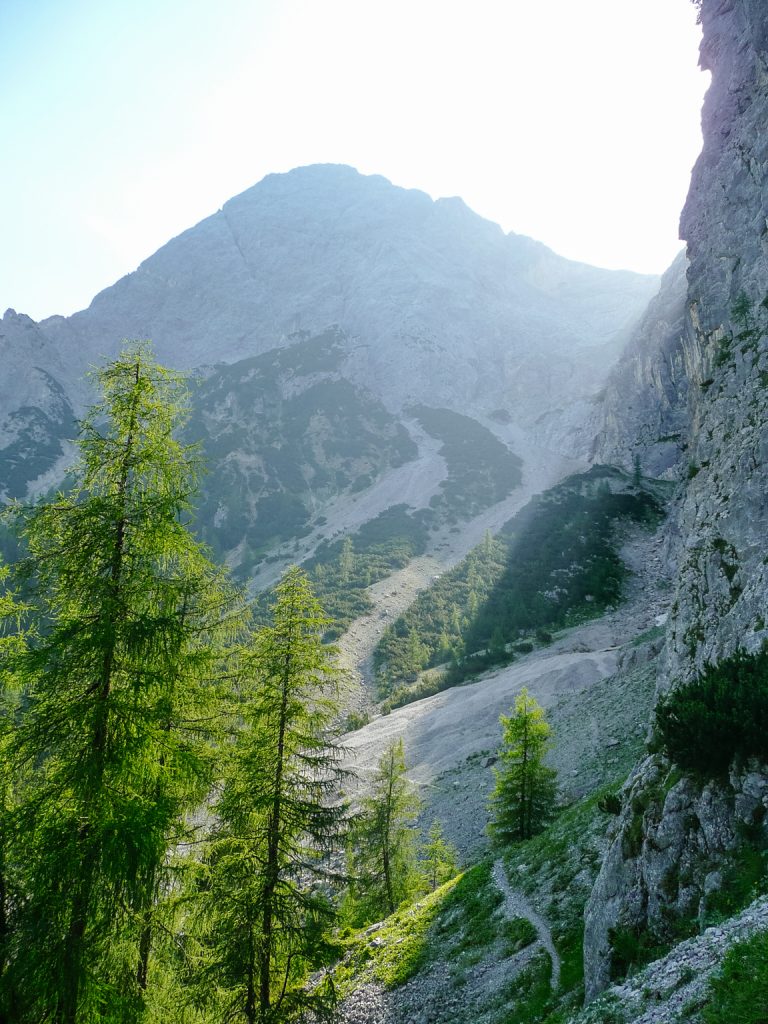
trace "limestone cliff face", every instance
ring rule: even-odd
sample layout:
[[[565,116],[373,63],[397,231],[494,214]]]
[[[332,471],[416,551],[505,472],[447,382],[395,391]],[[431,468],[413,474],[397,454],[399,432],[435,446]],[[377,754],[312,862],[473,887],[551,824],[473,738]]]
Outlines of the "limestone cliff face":
[[[677,420],[686,409],[680,431],[688,448],[682,457],[681,494],[675,518],[678,576],[667,636],[667,665],[658,682],[661,690],[689,681],[707,662],[719,660],[741,647],[754,651],[766,640],[768,475],[768,132],[768,8],[763,0],[701,0],[702,66],[713,73],[703,112],[704,149],[696,165],[681,222],[688,258],[687,324],[675,328],[669,365],[685,369],[685,380],[669,410]],[[739,841],[739,825],[764,827],[768,795],[767,766],[751,765],[748,774],[719,787],[703,787],[686,778],[673,786],[664,763],[652,758],[641,764],[626,786],[624,811],[587,909],[585,959],[587,995],[592,997],[609,982],[611,929],[618,927],[664,933],[677,915],[696,913],[717,881],[719,865]],[[603,447],[617,446],[630,419],[617,417],[614,437],[602,440]],[[664,336],[654,364],[664,364]],[[646,413],[638,419],[641,435],[650,420]],[[645,401],[642,386],[635,399],[641,408]]]
[[[754,650],[768,635],[763,623],[768,582],[768,568],[765,564],[768,493],[768,135],[768,11],[762,0],[704,0],[701,13],[704,34],[700,63],[714,75],[703,109],[704,149],[694,170],[689,196],[681,220],[681,232],[688,242],[688,305],[697,344],[689,373],[691,426],[687,490],[679,518],[684,545],[676,608],[670,632],[669,681],[688,677],[708,661],[719,659],[742,645]]]
[[[688,383],[695,340],[687,310],[687,260],[682,252],[663,277],[658,294],[653,298],[622,355],[609,376],[598,413],[600,431],[594,443],[592,455],[595,462],[618,465],[631,470],[637,457],[645,474],[656,477],[674,477],[682,455],[688,444]]]

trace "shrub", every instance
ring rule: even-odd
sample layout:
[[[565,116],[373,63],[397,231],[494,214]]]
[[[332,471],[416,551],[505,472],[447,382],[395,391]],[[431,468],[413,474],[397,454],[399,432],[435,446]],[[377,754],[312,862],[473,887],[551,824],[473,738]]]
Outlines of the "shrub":
[[[710,983],[708,1001],[703,1010],[703,1020],[708,1024],[763,1024],[768,1018],[768,936],[763,932],[733,947],[725,957],[722,970]]]
[[[754,656],[742,651],[718,664],[706,666],[701,676],[695,682],[674,691],[659,703],[656,712],[656,725],[665,752],[680,767],[703,778],[724,777],[734,758],[768,758],[768,650],[764,649]]]
[[[598,800],[597,804],[599,811],[612,815],[618,815],[621,813],[622,805],[620,797],[614,793],[607,793]]]
[[[536,941],[538,936],[535,926],[525,917],[517,917],[505,922],[503,931],[505,942],[505,956],[513,956]]]
[[[667,951],[667,946],[661,943],[657,937],[647,930],[629,926],[609,928],[609,940],[611,948],[610,977],[613,982],[619,981],[661,956]]]

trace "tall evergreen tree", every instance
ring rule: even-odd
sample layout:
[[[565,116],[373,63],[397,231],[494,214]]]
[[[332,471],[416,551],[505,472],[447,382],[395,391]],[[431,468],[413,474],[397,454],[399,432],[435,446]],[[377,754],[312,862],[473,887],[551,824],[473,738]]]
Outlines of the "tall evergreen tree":
[[[31,838],[25,925],[34,933],[21,965],[27,992],[35,994],[37,1018],[68,1024],[110,1019],[128,1021],[140,1015],[152,941],[152,915],[167,850],[184,836],[184,814],[203,799],[210,781],[209,738],[218,713],[214,681],[222,646],[239,626],[242,616],[236,595],[185,526],[198,471],[196,452],[173,437],[185,414],[185,392],[180,377],[156,365],[146,346],[136,344],[95,375],[103,398],[81,424],[74,490],[19,515],[29,554],[26,568],[41,636],[13,666],[29,702],[12,751],[17,761],[40,765],[20,815],[21,829]]]
[[[243,1019],[250,1024],[290,1020],[310,1009],[322,1017],[333,1007],[333,990],[321,985],[310,991],[303,985],[322,951],[324,933],[335,915],[317,880],[328,876],[327,856],[343,842],[344,810],[337,797],[341,779],[340,750],[335,741],[339,712],[334,649],[321,642],[329,624],[303,572],[293,566],[277,587],[271,626],[260,630],[243,656],[239,708],[242,724],[232,748],[226,782],[216,808],[218,822],[208,858],[202,926],[208,959],[200,979],[223,993],[218,1012],[226,1019]]]
[[[352,896],[360,915],[369,921],[390,914],[418,888],[419,881],[416,857],[416,841],[414,824],[420,805],[419,798],[408,778],[403,743],[402,739],[392,742],[382,755],[373,778],[370,794],[363,799],[354,826],[351,856]]]
[[[0,565],[0,1024],[6,1024],[21,1019],[23,1012],[18,1000],[14,966],[19,954],[19,908],[23,899],[23,889],[21,883],[21,864],[23,859],[17,839],[15,819],[21,781],[19,773],[15,771],[11,751],[18,701],[9,667],[14,658],[24,651],[30,638],[24,626],[25,607],[8,586],[9,569]]]
[[[516,697],[514,710],[511,716],[500,716],[503,732],[503,745],[499,753],[500,768],[496,770],[496,785],[489,801],[492,817],[489,827],[490,836],[500,845],[527,839],[540,831],[552,816],[556,794],[556,772],[543,763],[545,754],[551,748],[550,729],[543,710],[532,695],[524,688]]]

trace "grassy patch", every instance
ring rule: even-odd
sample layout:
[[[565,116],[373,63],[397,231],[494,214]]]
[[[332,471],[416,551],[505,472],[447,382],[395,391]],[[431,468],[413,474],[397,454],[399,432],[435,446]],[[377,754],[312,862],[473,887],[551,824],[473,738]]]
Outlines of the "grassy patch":
[[[758,827],[744,830],[743,843],[731,856],[723,868],[723,883],[721,888],[707,897],[705,920],[707,926],[718,924],[740,912],[761,895],[768,893],[768,848],[761,829]]]
[[[549,957],[544,953],[539,953],[534,957],[529,966],[505,987],[498,1001],[506,1005],[507,1011],[512,1010],[511,1016],[505,1019],[513,1020],[515,1024],[538,1024],[548,1019],[555,1008],[556,999],[551,989],[551,965]]]
[[[344,952],[343,958],[334,971],[334,981],[342,999],[367,978],[375,979],[387,988],[394,988],[405,983],[425,965],[430,955],[429,933],[438,913],[443,913],[457,887],[465,876],[460,875],[414,903],[400,908],[377,929],[369,934],[368,928],[340,941],[340,950]]]
[[[470,869],[462,875],[444,903],[440,917],[435,929],[437,948],[443,959],[460,960],[465,964],[481,959],[483,954],[497,939],[500,925],[493,915],[502,902],[502,896],[492,879],[490,863],[484,862]]]
[[[725,957],[721,971],[710,982],[707,1000],[702,1012],[704,1024],[764,1024],[768,1019],[768,934],[762,932],[734,946]]]
[[[598,805],[617,787],[606,787],[564,810],[546,830],[529,841],[514,845],[504,857],[510,883],[525,892],[549,922],[561,963],[560,989],[555,998],[545,990],[543,968],[534,968],[539,973],[520,988],[515,988],[508,993],[513,1005],[509,1019],[522,1022],[546,1022],[552,1024],[567,1017],[560,1015],[578,1009],[583,999],[583,918],[584,908],[599,868],[606,820]]]
[[[504,956],[511,957],[537,940],[537,934],[535,926],[526,918],[518,917],[504,922],[502,933],[504,940]]]
[[[664,638],[666,631],[666,625],[660,625],[652,627],[635,637],[631,642],[631,646],[638,647],[654,640]]]

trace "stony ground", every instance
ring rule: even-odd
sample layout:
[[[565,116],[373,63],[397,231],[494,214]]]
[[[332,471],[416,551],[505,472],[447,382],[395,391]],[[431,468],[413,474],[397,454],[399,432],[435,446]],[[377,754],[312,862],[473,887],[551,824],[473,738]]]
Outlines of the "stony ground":
[[[425,554],[412,560],[407,566],[369,588],[368,593],[373,603],[372,612],[357,619],[338,641],[341,662],[357,691],[351,702],[357,711],[373,709],[375,698],[371,691],[372,676],[371,655],[387,624],[410,606],[421,591],[429,587],[435,577],[452,568],[480,543],[486,531],[496,532],[537,494],[552,486],[565,476],[584,468],[582,464],[532,444],[522,431],[509,427],[513,434],[507,439],[512,450],[523,459],[523,483],[506,498],[457,528],[446,526],[432,534]],[[425,507],[443,479],[436,474],[445,471],[445,463],[434,447],[436,442],[413,429],[419,440],[420,454],[417,462],[394,471],[371,490],[376,490],[375,503],[369,493],[361,499],[368,519],[393,504],[405,502],[416,508]],[[352,504],[345,515],[360,514]],[[329,513],[329,522],[336,522]]]
[[[591,1006],[573,1019],[572,1024],[601,1024],[610,1020],[618,1024],[698,1024],[710,977],[721,967],[726,953],[733,944],[758,932],[765,932],[768,944],[768,897],[761,897],[739,915],[715,927],[708,928],[700,935],[680,943],[666,956],[652,963],[623,984],[612,987]]]
[[[396,990],[388,991],[376,982],[366,981],[340,1005],[338,1012],[338,1024],[491,1024],[487,1006],[490,999],[528,966],[534,958],[545,954],[551,958],[553,990],[559,983],[560,963],[547,922],[534,910],[522,892],[513,889],[508,880],[502,862],[497,860],[493,867],[492,877],[503,898],[495,916],[509,921],[525,916],[533,923],[538,939],[512,956],[499,956],[497,949],[464,971],[459,984],[451,964],[442,961],[433,964]]]
[[[494,782],[492,767],[501,736],[499,714],[508,713],[517,693],[526,686],[547,710],[556,741],[551,759],[566,799],[574,799],[625,772],[639,753],[647,727],[654,686],[653,660],[661,644],[660,627],[671,595],[664,584],[660,536],[633,529],[624,542],[623,557],[636,568],[627,588],[627,602],[603,617],[557,635],[552,644],[474,682],[439,693],[373,719],[367,726],[346,736],[348,766],[356,772],[363,787],[388,743],[402,737],[411,780],[417,785],[424,804],[423,825],[437,817],[467,863],[479,855],[486,846],[487,799]]]
[[[517,691],[526,685],[547,708],[556,743],[550,759],[558,771],[564,802],[568,803],[608,782],[614,782],[627,774],[643,746],[652,700],[664,618],[670,597],[666,584],[660,536],[633,530],[626,536],[622,554],[635,571],[627,591],[627,602],[602,618],[559,634],[551,645],[473,683],[449,690],[374,719],[364,728],[347,736],[349,762],[363,781],[390,739],[404,738],[410,775],[423,800],[422,827],[439,818],[447,838],[458,848],[463,863],[471,863],[486,853],[487,799],[494,782],[493,767],[500,734],[497,714],[508,711]],[[537,929],[539,940],[513,957],[489,955],[463,973],[462,983],[457,985],[455,967],[443,961],[434,964],[391,993],[368,980],[343,1004],[340,1022],[351,1024],[496,1024],[510,982],[537,958],[551,960],[556,985],[559,965],[551,931],[561,923],[546,916],[557,913],[562,865],[553,865],[540,891],[524,891],[508,881],[497,864],[495,877],[503,896],[506,917],[527,917]]]

